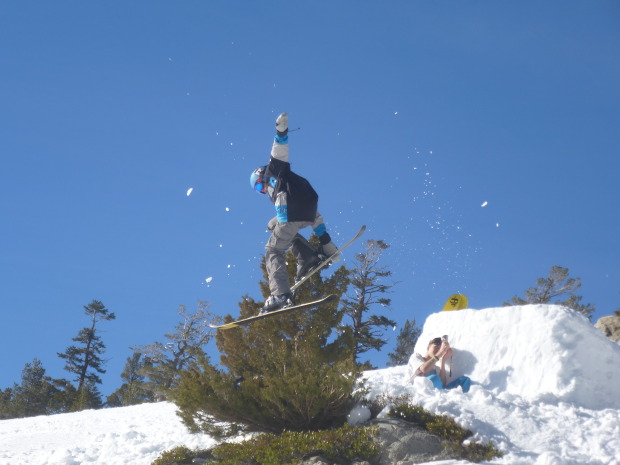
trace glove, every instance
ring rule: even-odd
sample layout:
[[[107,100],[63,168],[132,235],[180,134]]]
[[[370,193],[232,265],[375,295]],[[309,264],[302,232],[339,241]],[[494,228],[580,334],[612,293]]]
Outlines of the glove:
[[[322,252],[326,257],[330,257],[338,251],[338,250],[337,246],[333,243],[333,241],[328,242],[328,243],[321,246]],[[339,254],[332,256],[331,260],[334,264],[340,260],[340,254]]]
[[[286,113],[281,113],[283,114],[279,115],[276,121],[276,129],[278,136],[283,137],[287,135],[288,131],[288,114]]]
[[[273,217],[268,223],[267,228],[267,230],[271,232],[272,231],[274,230],[278,222],[278,221],[277,217]]]

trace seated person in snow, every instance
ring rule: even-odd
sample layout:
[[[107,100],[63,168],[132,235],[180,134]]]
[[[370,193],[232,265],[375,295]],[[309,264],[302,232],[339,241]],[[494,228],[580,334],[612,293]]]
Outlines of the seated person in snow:
[[[436,337],[430,341],[427,347],[427,352],[425,356],[415,353],[410,357],[408,364],[408,370],[410,382],[414,381],[415,377],[422,376],[429,378],[433,384],[438,389],[452,389],[461,386],[463,392],[468,392],[471,385],[471,380],[466,376],[461,376],[450,382],[446,369],[446,362],[449,357],[451,364],[452,349],[448,343],[447,336],[443,336],[443,338]],[[436,365],[439,361],[439,366]]]

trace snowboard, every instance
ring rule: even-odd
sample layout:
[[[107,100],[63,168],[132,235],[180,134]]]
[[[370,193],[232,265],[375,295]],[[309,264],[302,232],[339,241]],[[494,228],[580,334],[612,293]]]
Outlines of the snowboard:
[[[291,291],[294,295],[295,290],[316,273],[318,272],[326,266],[331,262],[332,258],[340,253],[354,242],[364,233],[366,227],[364,224],[352,239],[351,239],[337,250],[336,252],[327,258],[318,265],[293,285],[291,287]]]
[[[299,304],[270,312],[253,316],[247,318],[234,321],[220,325],[216,325],[210,324],[209,326],[214,329],[225,330],[245,325],[260,320],[296,311],[307,309],[337,300],[337,296],[332,294],[318,300],[306,303]]]
[[[468,298],[464,295],[455,294],[455,295],[450,296],[443,308],[442,311],[446,311],[459,310],[467,308],[468,304]]]

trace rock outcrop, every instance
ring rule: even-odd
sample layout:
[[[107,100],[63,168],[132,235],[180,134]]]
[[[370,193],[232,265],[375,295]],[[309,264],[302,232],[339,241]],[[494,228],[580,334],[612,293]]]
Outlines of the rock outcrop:
[[[605,316],[601,318],[595,323],[595,327],[601,330],[605,336],[614,341],[620,343],[620,316],[609,315],[611,316]]]

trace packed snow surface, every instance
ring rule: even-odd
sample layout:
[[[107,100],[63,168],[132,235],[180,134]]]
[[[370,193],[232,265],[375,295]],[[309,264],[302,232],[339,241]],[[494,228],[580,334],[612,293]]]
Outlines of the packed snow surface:
[[[83,412],[0,421],[0,465],[77,465],[90,464],[103,465],[108,464],[129,465],[150,464],[162,451],[181,445],[186,445],[191,448],[209,448],[217,442],[208,437],[189,434],[176,416],[176,406],[167,402],[119,408],[83,411]]]
[[[424,354],[428,340],[447,334],[454,350],[452,378],[466,373],[475,383],[466,395],[458,388],[451,391],[437,391],[422,377],[410,382],[407,366],[365,372],[370,395],[410,395],[416,402],[432,412],[452,415],[463,426],[475,432],[474,441],[493,441],[507,455],[490,463],[512,465],[620,465],[620,345],[608,340],[584,318],[564,308],[555,306],[526,306],[479,310],[465,310],[433,314],[427,320],[415,351]],[[189,435],[175,414],[175,406],[167,402],[137,406],[41,417],[0,421],[0,465],[113,465],[149,465],[162,451],[180,445],[201,449],[213,446],[217,442],[205,435]],[[351,415],[364,419],[364,409],[356,408]],[[444,461],[443,465],[466,464],[460,461]]]

